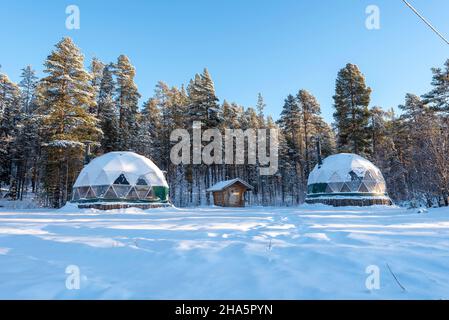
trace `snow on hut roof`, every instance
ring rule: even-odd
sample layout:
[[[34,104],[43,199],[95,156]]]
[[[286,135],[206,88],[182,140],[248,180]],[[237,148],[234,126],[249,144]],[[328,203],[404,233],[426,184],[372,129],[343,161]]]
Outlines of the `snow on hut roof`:
[[[163,173],[150,159],[132,152],[123,152],[110,152],[94,159],[83,168],[76,181],[74,187],[90,186],[109,185],[113,184],[115,180],[123,174],[131,185],[135,185],[138,179],[143,177],[145,180],[153,186],[158,186],[169,187]]]
[[[253,187],[246,182],[242,180],[239,178],[235,178],[235,179],[223,181],[221,181],[217,183],[205,191],[210,192],[221,191],[234,184],[238,182],[239,182],[249,189],[253,189]]]
[[[341,154],[332,155],[323,160],[323,164],[320,166],[317,164],[309,176],[308,185],[320,183],[328,183],[333,181],[337,176],[339,181],[351,181],[351,177],[350,172],[354,172],[358,176],[362,178],[365,176],[366,171],[373,172],[378,179],[383,179],[382,174],[376,166],[368,160],[356,154],[340,153]]]

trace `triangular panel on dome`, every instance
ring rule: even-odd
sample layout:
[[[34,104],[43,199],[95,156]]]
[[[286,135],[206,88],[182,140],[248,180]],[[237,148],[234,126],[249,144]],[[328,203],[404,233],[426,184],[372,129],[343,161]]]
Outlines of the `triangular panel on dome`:
[[[81,187],[82,186],[89,186],[90,184],[89,176],[88,172],[83,172],[77,180],[77,182],[76,184]]]
[[[375,188],[377,184],[377,182],[373,180],[371,181],[364,181],[364,183],[366,187],[369,191],[370,192],[374,193],[375,192]]]
[[[359,192],[364,193],[368,193],[370,192],[366,185],[365,186],[365,182],[362,182],[362,183],[359,189]]]
[[[115,185],[111,186],[113,187],[116,193],[118,198],[125,198],[129,191],[131,187],[126,185]]]
[[[349,186],[345,183],[344,182],[343,188],[342,186],[341,192],[346,193],[351,192],[351,190]]]
[[[319,171],[316,176],[315,183],[321,183],[328,182],[329,175],[328,177],[328,175],[329,173],[323,171]]]
[[[376,180],[375,176],[376,176],[374,172],[371,170],[367,170],[365,174],[365,176],[363,180],[366,181],[374,181]]]
[[[116,185],[128,185],[130,184],[127,179],[125,175],[122,173],[114,182],[113,184]]]
[[[343,180],[339,175],[337,172],[334,172],[329,179],[329,182],[342,182]]]
[[[103,198],[106,199],[116,199],[118,198],[116,193],[113,187],[111,185],[105,194],[104,194]]]
[[[372,170],[372,174],[373,176],[376,180],[380,179],[384,179],[383,178],[382,174],[379,169],[377,170]]]
[[[362,182],[360,181],[362,180],[354,180],[346,183],[350,189],[352,193],[353,192],[358,192],[359,189]]]
[[[103,170],[99,170],[101,171],[98,174],[98,175],[92,183],[92,184],[97,185],[109,185],[111,184],[111,180],[107,173]]]
[[[344,182],[330,182],[329,184],[330,186],[333,190],[333,192],[341,192],[341,190],[344,184]]]
[[[136,186],[135,188],[138,195],[139,199],[143,200],[145,199],[147,195],[149,190],[150,190],[150,186]]]
[[[99,186],[93,186],[92,188],[98,198],[103,198],[108,190],[109,189],[109,185],[103,185]]]
[[[126,199],[131,200],[139,200],[139,198],[135,188],[133,186],[127,195],[126,198]]]
[[[91,187],[89,187],[87,193],[85,197],[87,199],[92,199],[96,198],[96,194],[95,193]]]
[[[78,188],[79,192],[80,199],[85,199],[90,187],[88,186],[83,186]]]
[[[161,177],[154,172],[150,172],[147,176],[149,178],[150,184],[154,185],[155,184],[161,184],[162,182],[162,181]]]

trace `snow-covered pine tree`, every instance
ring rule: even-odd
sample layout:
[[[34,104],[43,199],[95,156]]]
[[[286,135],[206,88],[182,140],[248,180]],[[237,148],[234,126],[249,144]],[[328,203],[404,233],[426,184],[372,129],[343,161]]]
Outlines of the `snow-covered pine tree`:
[[[35,107],[33,104],[35,101],[35,93],[38,80],[35,70],[29,65],[22,69],[21,78],[22,78],[19,84],[21,91],[22,107],[24,114],[30,114]]]
[[[447,115],[449,115],[449,58],[445,63],[443,68],[432,68],[433,75],[431,84],[433,88],[429,93],[423,95],[423,99],[425,103],[431,105],[436,111],[443,112]]]
[[[432,110],[436,111],[439,118],[439,124],[440,134],[430,140],[434,149],[438,149],[435,155],[439,174],[441,194],[444,199],[445,204],[449,206],[449,179],[448,174],[445,169],[448,167],[443,164],[449,160],[448,152],[449,146],[449,66],[449,58],[445,63],[443,68],[433,68],[432,71],[433,75],[431,84],[433,88],[431,91],[423,96],[424,102],[430,106]]]
[[[89,70],[91,77],[91,84],[94,89],[95,94],[94,98],[96,102],[99,100],[99,96],[100,90],[103,74],[103,69],[105,68],[105,64],[98,59],[99,58],[94,57],[91,62],[90,67],[89,65]],[[98,116],[98,108],[97,103],[96,105],[90,108],[89,112]]]
[[[313,149],[313,144],[311,147],[311,140],[315,131],[316,131],[314,127],[321,112],[320,106],[316,98],[310,93],[306,90],[300,90],[296,97],[298,103],[301,116],[302,124],[302,128],[303,132],[302,137],[304,141],[304,156],[301,158],[304,158],[304,168],[306,178],[312,169],[312,163],[314,163],[311,153],[311,149]]]
[[[371,89],[366,86],[364,76],[356,65],[348,63],[345,67],[339,71],[336,82],[336,86],[334,98],[334,104],[335,110],[334,117],[337,130],[337,147],[340,152],[352,152],[358,154],[365,155],[369,154],[370,140],[369,129],[369,111],[368,107],[370,100]]]
[[[215,89],[213,81],[207,69],[205,69],[201,75],[197,74],[195,76],[190,82],[187,90],[190,102],[189,107],[189,114],[192,121],[201,121],[205,128],[211,128],[218,127],[222,119],[222,111],[218,103],[218,99],[215,93]]]
[[[15,158],[17,154],[16,144],[15,143],[21,114],[20,109],[20,91],[18,86],[14,83],[4,74],[0,72],[0,188],[2,184],[9,185],[11,198],[15,199],[17,195],[16,174],[16,167]]]
[[[139,121],[139,127],[140,131],[139,136],[141,143],[138,150],[142,154],[153,160],[157,163],[161,163],[161,149],[163,141],[160,140],[161,126],[161,114],[158,105],[157,99],[153,97],[146,101],[143,105],[142,110],[140,114]]]
[[[66,37],[56,44],[56,48],[48,57],[44,64],[46,76],[42,81],[42,91],[39,96],[39,104],[38,111],[44,118],[41,129],[43,141],[45,145],[45,152],[43,161],[44,169],[44,184],[48,201],[55,207],[60,207],[70,198],[71,188],[83,164],[83,141],[99,141],[102,132],[97,127],[97,118],[89,113],[89,109],[95,105],[95,92],[91,82],[91,75],[84,69],[84,57],[71,39]]]
[[[397,200],[405,200],[407,194],[406,173],[405,167],[400,161],[398,149],[396,143],[398,135],[395,131],[396,125],[394,111],[392,110],[385,111],[379,107],[375,106],[370,111],[370,126],[372,137],[372,154],[371,159],[381,170],[388,186],[389,195],[393,197]]]
[[[264,99],[261,93],[258,93],[256,108],[258,114],[259,120],[259,125],[261,128],[265,126],[265,118],[264,113],[266,106]]]
[[[437,114],[434,108],[430,106],[423,100],[419,97],[413,94],[407,94],[405,104],[399,107],[404,111],[401,117],[403,124],[402,134],[404,138],[405,145],[401,146],[405,154],[403,158],[407,172],[407,179],[411,196],[415,198],[425,198],[428,203],[432,203],[432,199],[443,195],[447,200],[448,195],[449,179],[449,170],[447,166],[449,159],[449,147],[446,142],[449,138],[449,134],[445,119]]]
[[[14,180],[16,181],[17,189],[17,199],[22,200],[24,195],[27,191],[30,184],[34,192],[36,183],[37,162],[40,148],[38,135],[38,119],[34,113],[36,106],[36,90],[38,82],[38,78],[30,65],[22,69],[21,80],[19,84],[21,91],[21,105],[20,120],[17,125],[17,131],[14,145],[16,152],[14,164],[15,172]]]
[[[290,94],[285,100],[282,112],[280,118],[277,122],[281,131],[279,148],[280,146],[280,170],[282,177],[282,200],[288,203],[298,203],[300,200],[300,194],[304,191],[303,186],[307,183],[302,164],[302,146],[303,142],[301,129],[302,125],[301,112],[296,98]]]
[[[120,55],[115,66],[115,71],[117,87],[116,102],[119,113],[119,146],[121,150],[127,151],[136,149],[138,142],[138,124],[137,120],[138,110],[138,103],[140,96],[137,86],[134,81],[135,75],[135,69],[126,55]]]
[[[314,124],[314,136],[320,137],[321,145],[321,152],[323,158],[331,155],[336,153],[336,140],[335,133],[330,125],[321,117],[316,117]],[[317,163],[316,150],[316,145],[315,148],[311,148],[314,152],[310,159],[312,163],[311,168]],[[317,142],[314,139],[313,142]]]

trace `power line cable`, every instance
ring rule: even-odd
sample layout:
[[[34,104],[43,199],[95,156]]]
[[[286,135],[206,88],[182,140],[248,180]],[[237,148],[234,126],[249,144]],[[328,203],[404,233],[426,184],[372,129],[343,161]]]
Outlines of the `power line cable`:
[[[449,45],[449,42],[436,28],[422,15],[406,0],[401,0],[423,21],[434,33],[435,33],[447,44]]]

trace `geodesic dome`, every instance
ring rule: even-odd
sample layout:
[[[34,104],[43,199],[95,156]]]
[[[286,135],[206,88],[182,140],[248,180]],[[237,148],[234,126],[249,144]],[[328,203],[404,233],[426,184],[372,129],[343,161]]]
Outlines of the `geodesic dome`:
[[[94,159],[85,166],[79,175],[73,187],[72,202],[167,202],[168,198],[168,185],[163,173],[150,159],[132,152],[111,152]]]
[[[355,154],[342,153],[330,156],[325,159],[322,164],[316,166],[309,176],[308,183],[308,189],[306,201],[310,203],[322,202],[338,205],[340,204],[331,201],[337,199],[341,200],[348,199],[355,201],[340,201],[340,203],[346,203],[357,204],[357,200],[361,200],[360,204],[364,205],[369,204],[389,204],[391,201],[387,193],[385,181],[381,172],[375,165],[366,159]]]

